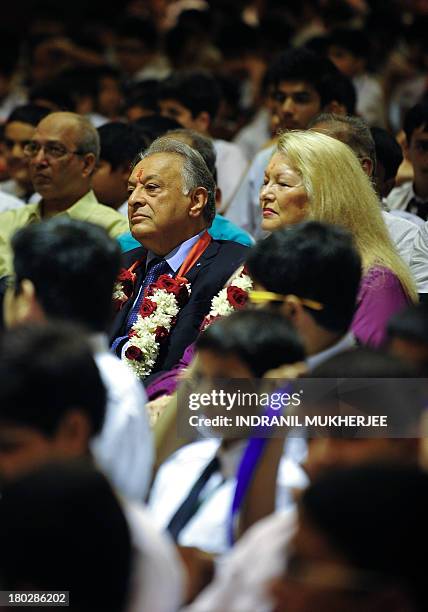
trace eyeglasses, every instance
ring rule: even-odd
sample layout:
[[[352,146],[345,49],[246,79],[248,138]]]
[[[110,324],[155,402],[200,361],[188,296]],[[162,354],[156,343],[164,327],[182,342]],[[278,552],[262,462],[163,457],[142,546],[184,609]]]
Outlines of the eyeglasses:
[[[249,291],[249,301],[254,304],[262,304],[268,302],[279,302],[288,303],[297,302],[310,309],[317,311],[323,310],[324,305],[319,302],[309,299],[301,298],[294,295],[284,295],[266,291]]]
[[[43,145],[39,143],[34,141],[29,141],[24,147],[24,154],[29,157],[36,157],[42,148],[47,158],[58,159],[66,156],[67,155],[81,155],[85,152],[78,150],[70,151],[63,145],[59,143],[47,143]]]

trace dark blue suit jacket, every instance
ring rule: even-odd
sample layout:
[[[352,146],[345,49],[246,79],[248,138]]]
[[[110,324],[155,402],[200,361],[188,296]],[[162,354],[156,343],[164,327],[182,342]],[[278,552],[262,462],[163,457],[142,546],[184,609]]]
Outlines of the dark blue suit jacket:
[[[162,348],[157,362],[152,372],[171,369],[179,360],[185,350],[196,338],[203,319],[209,312],[212,298],[222,289],[226,282],[236,269],[244,262],[249,248],[235,242],[212,240],[208,247],[199,260],[186,275],[191,285],[191,293],[189,301],[180,311],[176,323],[167,342]],[[126,334],[126,321],[135,298],[131,298],[117,315],[112,326],[111,341],[118,337]],[[145,254],[145,249],[141,247],[130,251],[123,255],[123,266],[128,268]],[[145,267],[141,265],[137,271],[137,279],[133,295],[137,295],[145,274]],[[118,355],[122,346],[118,346]]]

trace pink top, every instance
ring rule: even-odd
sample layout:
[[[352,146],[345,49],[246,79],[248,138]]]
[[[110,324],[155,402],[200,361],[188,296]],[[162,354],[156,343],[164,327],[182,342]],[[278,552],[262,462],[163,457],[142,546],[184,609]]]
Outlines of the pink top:
[[[359,342],[375,348],[381,346],[385,340],[386,328],[391,317],[410,304],[410,300],[397,277],[390,269],[380,266],[373,266],[362,279],[357,300],[357,309],[351,325],[352,331]]]

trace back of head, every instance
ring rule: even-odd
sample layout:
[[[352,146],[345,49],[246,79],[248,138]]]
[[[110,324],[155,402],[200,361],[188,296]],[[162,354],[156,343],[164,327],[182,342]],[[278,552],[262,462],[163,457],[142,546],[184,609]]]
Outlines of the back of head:
[[[321,532],[333,549],[353,568],[372,575],[371,592],[391,588],[397,597],[397,589],[408,599],[405,610],[426,611],[426,552],[428,545],[426,518],[428,510],[428,475],[415,467],[387,465],[367,465],[329,473],[316,481],[303,494],[301,501],[301,510],[305,518]]]
[[[321,311],[309,310],[310,314],[320,326],[338,333],[344,333],[348,330],[354,314],[361,275],[361,261],[350,234],[343,229],[318,222],[308,222],[277,231],[256,245],[250,252],[247,263],[251,276],[267,290],[284,295],[292,295],[317,301],[324,305]]]
[[[310,123],[309,128],[314,131],[319,132],[336,139],[349,146],[361,162],[365,159],[370,159],[372,173],[374,173],[376,165],[376,158],[375,143],[368,124],[362,119],[358,117],[348,116],[344,116],[333,114],[323,113],[318,116]]]
[[[426,345],[428,348],[428,304],[422,303],[420,304],[411,306],[395,315],[390,320],[388,326],[388,339],[401,338],[409,341]]]
[[[351,28],[337,28],[332,31],[328,38],[328,45],[339,47],[346,50],[357,58],[367,59],[369,52],[369,41],[364,31],[362,30]]]
[[[317,404],[337,408],[339,414],[347,414],[347,410],[352,414],[382,415],[387,417],[386,428],[380,429],[374,426],[346,428],[345,433],[339,429],[339,436],[351,438],[359,430],[358,437],[391,438],[414,438],[419,436],[422,415],[425,408],[425,393],[423,380],[417,379],[417,371],[397,357],[365,348],[356,348],[336,355],[312,370],[309,377],[316,379],[326,379],[325,394],[318,396]],[[332,385],[332,379],[336,379],[336,384]],[[316,393],[320,392],[321,387],[317,387]],[[306,398],[308,401],[310,393],[306,393]]]
[[[34,284],[36,298],[48,318],[63,319],[76,322],[86,327],[92,332],[105,332],[112,318],[112,300],[113,286],[120,267],[120,250],[116,241],[110,238],[103,228],[82,221],[72,220],[67,217],[57,217],[42,223],[29,225],[18,231],[13,238],[12,243],[16,284],[16,291],[20,291],[20,285],[25,278]]]
[[[177,101],[192,113],[192,117],[196,117],[200,113],[207,112],[212,121],[215,119],[220,105],[222,94],[221,90],[215,78],[208,73],[199,71],[191,72],[178,72],[164,81],[160,90],[159,99],[163,100],[172,99]]]
[[[268,71],[268,78],[269,84],[275,88],[283,81],[304,81],[313,87],[320,97],[322,107],[336,99],[332,87],[334,87],[334,81],[340,73],[335,67],[333,63],[310,50],[305,48],[297,48],[286,51],[282,54],[273,62]]]
[[[35,127],[40,121],[50,113],[50,110],[45,107],[32,104],[26,104],[28,105],[19,106],[14,109],[9,116],[6,122],[6,124],[14,122],[18,122],[31,125]]]
[[[130,167],[139,152],[143,151],[150,144],[150,140],[145,132],[135,124],[127,124],[120,122],[111,122],[105,124],[98,128],[98,132],[100,140],[100,159],[107,162],[111,165],[112,171],[120,167]]]
[[[384,181],[393,181],[403,160],[403,155],[401,147],[393,136],[388,132],[382,128],[376,127],[372,127],[370,131],[375,144],[376,156],[377,161],[382,167],[384,171]]]
[[[183,161],[182,171],[183,183],[183,188],[186,194],[199,187],[205,188],[208,196],[207,202],[203,210],[204,218],[209,226],[211,225],[216,213],[215,194],[216,186],[213,177],[200,153],[184,142],[167,137],[160,137],[153,142],[148,149],[141,154],[140,160],[155,154],[171,154],[180,156]]]
[[[405,115],[403,125],[403,129],[406,135],[407,142],[410,146],[412,136],[414,131],[418,129],[422,128],[425,133],[428,129],[428,102],[423,102],[425,103],[420,103],[409,109]]]
[[[302,343],[288,321],[282,316],[271,311],[257,310],[246,310],[233,313],[229,316],[220,319],[209,326],[197,341],[197,349],[202,350],[208,350],[223,356],[235,356],[246,365],[255,377],[262,377],[267,371],[278,367],[284,364],[292,364],[304,360],[304,351]]]
[[[182,128],[181,129],[177,129],[167,132],[166,137],[167,137],[184,142],[200,153],[215,181],[217,176],[216,165],[216,153],[212,139],[199,133],[196,130]]]
[[[153,115],[141,117],[134,122],[142,131],[146,135],[150,142],[152,142],[158,138],[166,134],[168,131],[181,128],[181,125],[176,121],[168,117],[165,117],[154,113]]]
[[[6,332],[2,336],[0,344],[0,421],[35,429],[49,437],[54,435],[60,422],[69,411],[79,409],[87,415],[92,436],[98,434],[103,424],[106,398],[106,392],[102,382],[90,348],[80,330],[75,327],[57,323],[44,325],[22,326]]]
[[[2,545],[0,553],[0,583],[2,589],[12,590],[69,591],[70,610],[78,612],[91,612],[100,609],[122,612],[125,608],[129,589],[131,566],[131,542],[129,530],[125,517],[114,492],[104,476],[88,464],[81,462],[51,464],[3,487],[0,505],[0,529]]]

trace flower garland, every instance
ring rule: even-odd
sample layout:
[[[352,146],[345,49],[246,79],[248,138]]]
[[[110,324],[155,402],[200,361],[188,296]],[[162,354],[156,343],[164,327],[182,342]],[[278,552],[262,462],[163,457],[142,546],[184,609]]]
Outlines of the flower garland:
[[[150,284],[141,303],[136,321],[130,330],[128,335],[129,339],[128,346],[125,352],[124,360],[133,370],[139,378],[144,378],[150,374],[158,358],[161,346],[167,340],[176,321],[180,309],[188,302],[190,295],[190,285],[184,278],[173,278],[167,274],[162,274],[154,283]],[[128,270],[122,270],[118,277],[118,281],[114,289],[113,297],[116,308],[119,311],[132,295],[135,278],[135,274]]]
[[[248,299],[248,294],[254,285],[244,266],[230,281],[227,286],[220,290],[220,292],[212,299],[211,308],[208,314],[204,319],[199,330],[202,332],[217,319],[230,314],[236,310],[241,310],[246,306]]]

